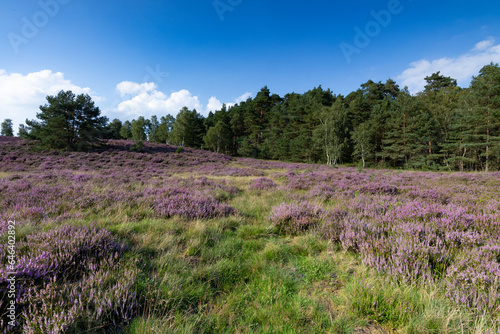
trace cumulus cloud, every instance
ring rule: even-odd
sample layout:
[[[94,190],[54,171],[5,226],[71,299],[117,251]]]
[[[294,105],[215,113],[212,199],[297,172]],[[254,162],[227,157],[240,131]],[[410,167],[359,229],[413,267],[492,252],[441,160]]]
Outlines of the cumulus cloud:
[[[65,78],[63,73],[46,70],[30,73],[26,75],[18,73],[7,73],[5,69],[0,69],[0,119],[9,118],[13,120],[15,132],[20,123],[24,123],[26,119],[36,119],[36,114],[40,111],[39,106],[45,104],[47,95],[55,95],[61,90],[71,90],[76,94],[90,94],[96,103],[103,100],[102,98],[94,95],[90,88],[77,86],[69,80]]]
[[[215,96],[212,96],[209,100],[209,101],[206,108],[208,112],[209,111],[214,111],[219,110],[222,108],[223,104],[222,102],[218,100]]]
[[[216,97],[212,96],[209,100],[209,101],[206,108],[207,113],[210,111],[214,111],[222,109],[223,103],[216,98]],[[243,101],[245,101],[250,97],[252,96],[252,93],[247,92],[242,95],[238,97],[232,102],[227,102],[225,103],[227,108],[230,108]]]
[[[201,112],[203,108],[197,96],[193,96],[188,90],[182,90],[172,93],[168,96],[152,87],[153,83],[149,84],[143,84],[125,83],[123,82],[117,85],[117,90],[121,93],[126,92],[133,95],[128,99],[118,104],[116,111],[130,117],[142,116],[149,117],[155,114],[176,114],[185,106],[191,109],[195,109]]]
[[[418,93],[423,90],[426,83],[424,78],[436,72],[440,71],[442,75],[449,76],[456,79],[459,85],[466,86],[470,83],[472,76],[477,75],[482,67],[492,62],[496,63],[500,63],[500,45],[495,43],[493,37],[476,44],[474,48],[468,52],[455,58],[450,58],[446,57],[433,60],[426,60],[424,59],[411,63],[409,68],[402,72],[396,79],[402,87],[407,86],[412,94]]]
[[[175,116],[185,105],[190,110],[195,109],[201,114],[206,115],[211,111],[221,110],[223,103],[214,96],[210,97],[206,105],[202,104],[197,96],[195,96],[189,91],[185,89],[179,91],[173,92],[169,95],[159,91],[154,83],[138,83],[125,81],[118,84],[116,88],[117,92],[123,97],[127,96],[126,100],[119,103],[113,113],[116,117],[135,118],[139,116],[144,116],[148,118],[154,115],[161,115],[170,114]],[[230,107],[242,101],[251,96],[251,93],[246,93],[231,102],[225,104]]]
[[[246,92],[248,93],[246,93],[235,99],[235,103],[239,103],[245,101],[252,96],[252,93]]]
[[[123,97],[127,95],[134,94],[140,94],[155,90],[156,86],[153,82],[140,84],[128,81],[124,81],[120,83],[119,83],[116,88],[120,95]]]

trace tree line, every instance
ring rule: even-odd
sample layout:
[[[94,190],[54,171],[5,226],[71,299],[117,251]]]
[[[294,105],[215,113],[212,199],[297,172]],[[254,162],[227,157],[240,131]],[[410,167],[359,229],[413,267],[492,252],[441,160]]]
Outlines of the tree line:
[[[142,117],[122,123],[118,118],[110,122],[99,114],[99,110],[86,95],[75,96],[70,92],[61,92],[55,97],[47,97],[49,104],[40,107],[39,121],[26,121],[27,125],[21,125],[19,133],[26,138],[35,139],[58,148],[82,148],[102,139],[129,139],[206,149],[235,156],[298,162],[318,162],[330,165],[355,164],[361,166],[428,169],[434,170],[487,171],[500,169],[500,66],[492,63],[483,67],[468,88],[459,88],[455,79],[435,73],[425,78],[427,84],[422,92],[412,96],[406,87],[402,89],[392,78],[382,82],[368,81],[346,96],[336,94],[319,86],[302,94],[290,93],[282,97],[264,87],[255,96],[229,108],[225,106],[205,117],[185,107],[174,117],[170,115],[148,119]],[[69,115],[61,116],[61,110],[72,109]],[[57,127],[64,127],[64,131],[53,131]],[[64,134],[63,139],[56,138]]]

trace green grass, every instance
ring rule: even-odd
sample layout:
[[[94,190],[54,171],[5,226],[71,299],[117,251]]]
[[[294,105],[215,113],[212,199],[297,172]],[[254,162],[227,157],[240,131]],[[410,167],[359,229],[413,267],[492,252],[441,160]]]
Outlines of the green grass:
[[[292,237],[279,235],[266,219],[272,206],[281,203],[284,197],[279,194],[253,194],[249,190],[230,200],[230,204],[237,208],[242,215],[222,219],[187,221],[180,219],[156,220],[148,219],[109,225],[109,229],[130,242],[145,260],[138,290],[143,297],[143,306],[139,316],[126,328],[126,333],[352,333],[377,332],[372,328],[380,328],[387,333],[484,333],[488,321],[450,304],[437,287],[427,287],[392,283],[361,264],[355,256],[340,250],[314,233]]]
[[[0,172],[0,178],[4,178],[10,176],[11,173],[4,172]]]
[[[90,214],[78,224],[94,224],[106,228],[132,247],[127,256],[131,258],[138,257],[141,271],[137,286],[141,307],[137,316],[122,332],[127,333],[385,333],[487,333],[487,328],[491,328],[489,319],[452,305],[437,286],[396,284],[363,265],[355,255],[345,252],[313,231],[295,237],[282,235],[267,219],[272,206],[288,201],[288,194],[282,191],[255,191],[248,186],[254,178],[238,177],[226,180],[242,190],[237,196],[222,195],[227,202],[238,210],[239,214],[227,218],[189,221],[178,217],[167,219],[153,219],[150,209],[137,206]],[[19,238],[38,230],[52,227],[25,225],[17,231]],[[337,204],[333,199],[330,204],[333,208]]]

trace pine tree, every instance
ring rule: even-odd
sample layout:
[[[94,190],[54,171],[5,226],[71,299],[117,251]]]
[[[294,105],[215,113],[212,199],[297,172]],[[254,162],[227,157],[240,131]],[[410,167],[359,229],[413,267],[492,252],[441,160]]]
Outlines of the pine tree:
[[[118,119],[114,118],[106,127],[106,138],[109,139],[122,139],[122,137],[120,133],[120,131],[122,127],[122,122]]]
[[[2,122],[1,127],[1,131],[0,135],[4,136],[8,136],[10,137],[14,136],[13,131],[13,124],[11,119],[6,119]]]
[[[484,160],[484,168],[487,173],[490,167],[492,154],[499,151],[500,133],[500,67],[496,64],[492,63],[483,67],[480,71],[479,75],[473,78],[470,87],[470,93],[468,96],[468,105],[472,107],[472,112],[482,119],[478,124],[478,131],[484,135],[482,140],[484,145],[481,155]]]
[[[85,94],[81,94],[77,96],[70,91],[61,91],[55,96],[47,96],[47,104],[40,106],[41,112],[36,115],[39,121],[31,120],[26,120],[27,130],[31,139],[39,140],[41,145],[48,148],[63,149],[88,149],[93,146],[100,144],[105,134],[105,126],[107,122],[107,118],[100,115],[100,109],[96,106],[89,95]]]
[[[402,166],[421,167],[428,164],[429,158],[432,153],[433,130],[434,126],[431,115],[427,111],[423,110],[423,106],[419,104],[419,100],[411,95],[405,89],[390,106],[386,132],[383,140],[384,148],[384,156],[390,159],[393,166]]]
[[[186,146],[196,148],[200,148],[203,143],[203,136],[205,133],[203,121],[203,117],[195,110],[190,110],[186,107],[183,107],[176,117],[175,122],[169,136],[169,141],[174,145],[183,147]]]
[[[445,148],[450,138],[450,132],[455,115],[461,96],[463,92],[461,88],[457,86],[456,80],[450,77],[446,77],[441,75],[437,72],[425,78],[427,84],[424,91],[417,95],[422,102],[424,107],[432,116],[432,121],[436,127],[433,130],[433,141],[437,144],[430,157],[438,163],[448,164],[449,152]]]

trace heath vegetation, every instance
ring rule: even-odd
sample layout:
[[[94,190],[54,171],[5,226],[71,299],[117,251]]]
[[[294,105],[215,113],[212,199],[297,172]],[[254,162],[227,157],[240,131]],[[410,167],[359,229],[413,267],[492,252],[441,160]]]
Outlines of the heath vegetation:
[[[177,154],[177,147],[146,142],[135,152],[133,141],[115,140],[88,152],[40,151],[34,143],[11,137],[0,137],[0,254],[2,331],[16,333],[280,333],[498,333],[500,312],[500,174],[376,170],[236,158],[186,147]],[[7,221],[16,221],[16,328],[7,327]]]

